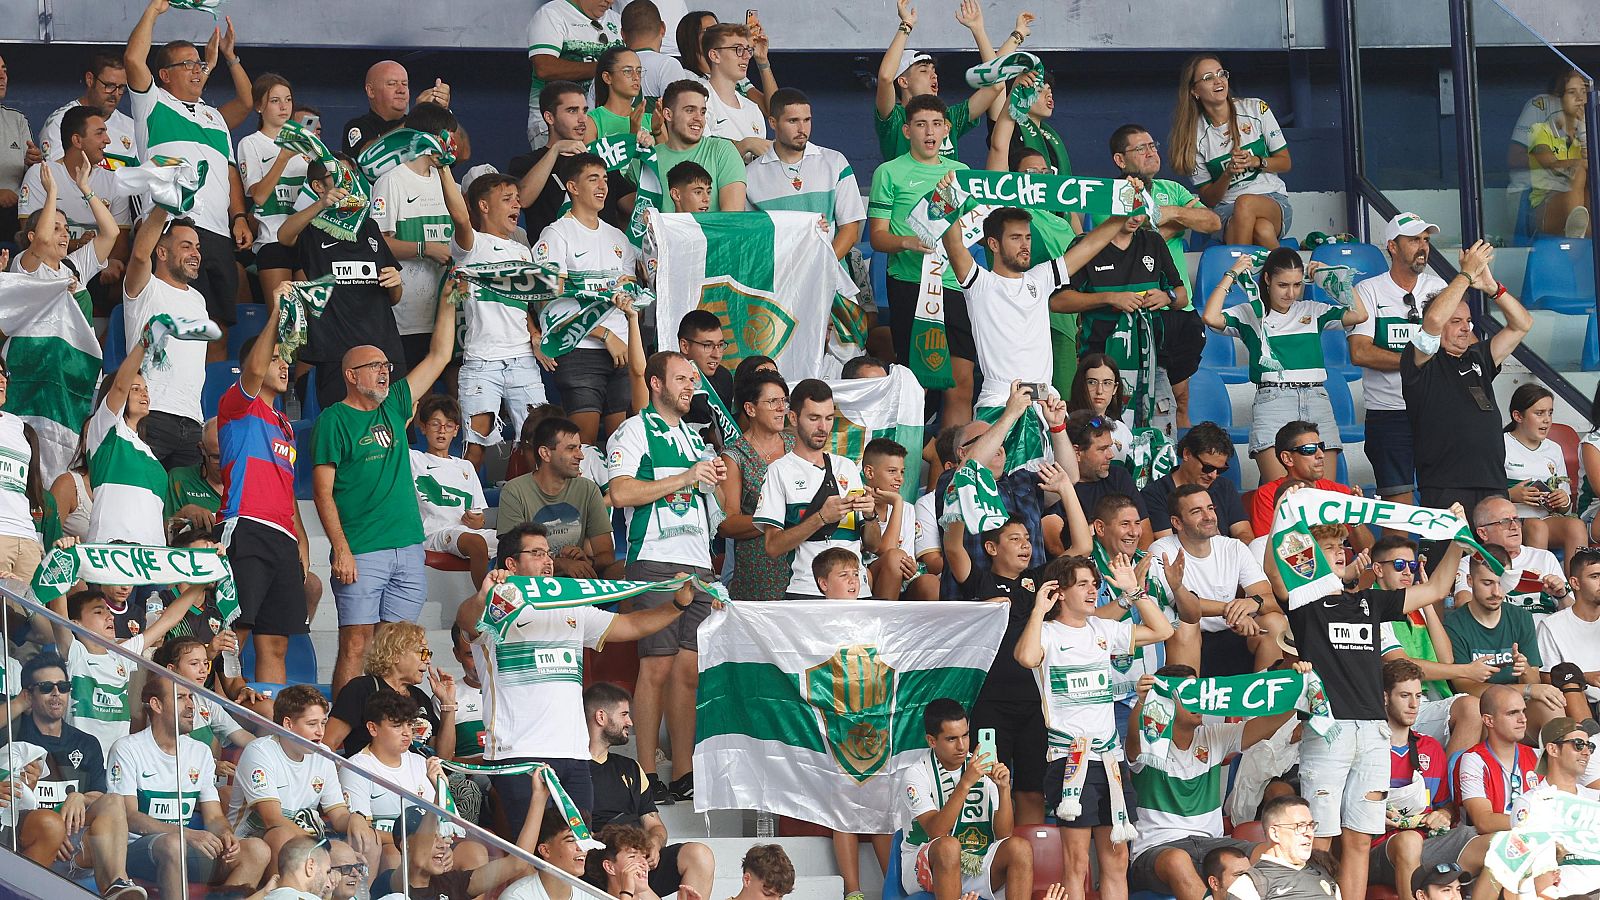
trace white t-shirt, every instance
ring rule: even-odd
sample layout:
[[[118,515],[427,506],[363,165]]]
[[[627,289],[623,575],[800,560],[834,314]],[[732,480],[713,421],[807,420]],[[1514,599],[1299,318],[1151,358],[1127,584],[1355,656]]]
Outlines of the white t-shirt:
[[[163,499],[168,486],[168,476],[150,448],[124,418],[121,409],[113,410],[103,402],[95,411],[88,424],[87,443],[91,484],[95,492],[90,521],[88,543],[124,541],[151,546],[163,546],[166,542],[164,527],[165,504]]]
[[[1235,98],[1233,102],[1238,126],[1240,147],[1264,159],[1287,145],[1275,116],[1266,102],[1255,98]],[[1195,164],[1190,177],[1197,189],[1214,181],[1213,168],[1219,169],[1226,162],[1234,148],[1233,136],[1226,121],[1219,125],[1211,124],[1208,117],[1201,117],[1198,128]],[[1242,194],[1287,193],[1287,186],[1278,174],[1263,169],[1234,176],[1230,181],[1222,202],[1233,202]]]
[[[130,668],[122,656],[108,652],[96,654],[88,651],[82,641],[73,640],[67,658],[67,674],[72,686],[72,698],[67,717],[69,723],[98,739],[104,753],[109,754],[113,743],[129,734],[131,715],[128,687]],[[143,654],[145,644],[143,635],[135,635],[119,643],[123,649],[133,654]]]
[[[19,416],[0,413],[0,535],[38,541],[39,536],[33,524],[27,492],[27,485],[32,453],[24,433],[24,422]]]
[[[723,100],[707,80],[703,82],[707,85],[708,96],[704,136],[722,137],[734,142],[750,137],[766,137],[766,120],[759,107],[752,101],[735,91],[735,103],[731,104]]]
[[[214,737],[219,747],[227,747],[231,735],[243,730],[242,726],[234,719],[221,702],[197,695],[194,702],[195,709],[194,726],[189,736],[209,745]]]
[[[462,526],[461,516],[467,511],[482,510],[487,506],[476,469],[465,459],[453,457],[442,457],[414,449],[410,449],[410,462],[414,485],[417,492],[425,535],[431,535],[447,529]]]
[[[1048,383],[1052,381],[1054,360],[1049,319],[1049,298],[1052,293],[1070,284],[1070,273],[1061,259],[1051,259],[1036,265],[1018,278],[1005,278],[974,264],[966,281],[960,285],[967,299],[983,384],[975,404],[977,408],[1004,407],[1013,380]]]
[[[138,811],[166,824],[187,825],[194,816],[199,803],[219,803],[215,782],[215,764],[209,747],[185,735],[178,735],[176,755],[165,753],[156,743],[153,730],[147,729],[119,740],[110,749],[107,759],[107,785],[109,794],[136,797]],[[139,834],[129,833],[130,843],[139,838]]]
[[[549,900],[549,896],[538,874],[526,876],[515,881],[505,888],[500,894],[500,900]]]
[[[129,116],[115,108],[106,122],[110,142],[104,151],[108,166],[112,170],[128,165],[139,165],[134,122]],[[55,161],[63,158],[67,148],[60,136],[61,121],[67,111],[80,105],[79,100],[75,99],[51,113],[40,129],[38,145],[43,156],[47,159]]]
[[[1549,484],[1551,488],[1566,491],[1575,500],[1575,495],[1561,446],[1547,437],[1537,449],[1529,449],[1510,433],[1504,435],[1506,476],[1508,487],[1517,483],[1530,480]],[[1525,503],[1516,503],[1518,517],[1539,519],[1551,516],[1552,512],[1544,507]]]
[[[287,161],[280,177],[267,201],[256,209],[255,217],[260,224],[253,247],[258,250],[266,244],[276,242],[278,230],[287,217],[305,206],[308,200],[301,194],[308,168],[308,160],[302,155],[296,154]],[[240,139],[237,152],[243,186],[247,193],[266,176],[278,158],[280,150],[272,138],[259,131]]]
[[[663,38],[663,52],[647,49],[635,49],[644,71],[641,77],[641,96],[659,98],[664,94],[666,87],[677,81],[698,78],[681,64],[675,51],[668,51],[668,42],[673,41],[675,24],[667,20],[667,31]]]
[[[905,835],[901,848],[902,871],[915,870],[917,857],[924,845],[933,839],[945,835],[928,835],[917,824],[918,817],[940,810],[959,784],[964,769],[948,770],[929,752],[912,763],[901,776],[900,804],[903,815],[902,825]],[[982,854],[987,848],[982,843],[982,831],[992,832],[994,818],[1000,803],[999,789],[990,778],[982,777],[968,789],[952,832],[960,840],[970,826],[979,826],[972,834],[977,839],[961,840],[965,850]]]
[[[143,372],[150,394],[150,410],[168,413],[200,423],[205,420],[201,401],[208,345],[207,341],[169,339],[164,346],[170,364],[164,368],[148,367]],[[126,327],[126,348],[129,353],[142,341],[143,330],[150,319],[160,314],[203,321],[209,319],[205,297],[191,286],[175,287],[152,273],[138,296],[126,296],[122,312]]]
[[[582,704],[583,648],[600,650],[616,616],[591,606],[558,610],[523,610],[499,642],[485,629],[472,645],[473,658],[482,683],[484,734],[483,756],[486,761],[515,758],[588,759],[588,734]],[[498,598],[490,595],[489,602],[492,616]]]
[[[228,817],[239,837],[260,837],[266,832],[254,808],[263,801],[278,801],[283,817],[315,835],[323,832],[320,812],[346,805],[337,769],[330,760],[308,752],[298,761],[291,761],[277,737],[267,736],[256,739],[246,746],[238,761]]]
[[[206,176],[197,193],[189,216],[201,228],[216,235],[229,236],[230,173],[233,163],[233,150],[228,127],[221,113],[202,101],[191,104],[178,99],[154,82],[146,91],[128,90],[132,107],[136,142],[141,160],[148,161],[155,155],[177,157],[197,164],[202,160],[208,162]]]
[[[465,359],[491,361],[515,359],[532,356],[533,350],[528,331],[529,310],[512,305],[486,294],[481,299],[464,303],[466,330],[461,352]],[[474,230],[472,250],[463,250],[453,237],[451,251],[457,266],[516,260],[532,261],[531,248],[511,238],[502,238]]]
[[[433,799],[434,787],[428,778],[425,758],[416,753],[404,752],[399,767],[389,767],[376,758],[368,747],[348,758],[348,765],[338,769],[344,799],[352,813],[364,815],[378,831],[393,832],[395,824],[403,809],[400,796],[360,775],[363,770],[409,790],[415,796]]]
[[[1216,723],[1197,726],[1190,747],[1183,750],[1174,744],[1159,765],[1145,765],[1142,757],[1131,764],[1135,783],[1149,780],[1166,789],[1138,793],[1138,834],[1130,851],[1134,857],[1151,847],[1197,836],[1217,836],[1223,834],[1222,807],[1226,776],[1226,759],[1241,750],[1245,724]]]
[[[598,221],[596,229],[589,229],[568,213],[542,230],[532,252],[533,262],[555,264],[567,282],[581,281],[589,288],[599,288],[613,283],[621,276],[634,274],[639,255],[637,249],[620,230],[603,221]],[[557,321],[578,310],[581,304],[574,298],[562,297],[548,303],[543,315],[544,323]],[[628,333],[627,319],[620,309],[612,308],[596,325],[624,339]],[[605,341],[587,334],[577,344],[578,348],[605,349]]]
[[[644,560],[680,564],[702,569],[710,569],[709,541],[712,534],[708,517],[709,505],[718,502],[715,497],[703,494],[698,486],[692,485],[644,506],[625,508],[627,535],[627,561]],[[669,428],[659,439],[666,440],[688,464],[652,458],[644,416],[632,416],[611,435],[608,448],[608,479],[629,477],[655,481],[679,474],[713,452],[705,442],[699,429],[681,422]]]
[[[1547,615],[1556,611],[1559,603],[1543,591],[1542,580],[1545,575],[1552,574],[1565,581],[1565,575],[1557,558],[1548,550],[1523,546],[1513,558],[1507,574],[1516,573],[1517,581],[1506,593],[1505,602],[1529,610],[1537,624]],[[1454,587],[1458,607],[1464,602],[1459,596],[1464,592],[1470,596],[1469,569],[1470,559],[1464,557],[1459,565]]]
[[[98,225],[92,209],[62,163],[50,160],[49,164],[57,189],[57,210],[67,217],[69,237],[77,241],[87,233],[97,233]],[[121,227],[132,227],[132,213],[129,198],[117,189],[111,170],[96,166],[90,172],[91,190],[107,203],[113,218]],[[29,168],[23,179],[18,195],[17,213],[24,220],[45,205],[47,194],[42,184],[41,167],[37,165]]]
[[[942,552],[942,534],[937,522],[935,511],[936,493],[930,491],[919,497],[914,506],[914,557],[920,560],[925,553]]]
[[[753,518],[755,526],[763,531],[791,527],[799,523],[826,478],[826,470],[791,452],[772,462],[767,468]],[[861,557],[863,524],[858,514],[850,513],[842,519],[825,540],[806,540],[795,549],[787,593],[811,597],[821,597],[812,568],[812,562],[821,551],[833,547],[843,547]],[[840,497],[865,489],[859,468],[853,460],[828,453]]]
[[[1447,283],[1430,270],[1424,270],[1418,277],[1415,287],[1410,292],[1415,300],[1415,322],[1411,318],[1411,305],[1404,300],[1405,293],[1387,271],[1356,283],[1356,291],[1369,312],[1369,318],[1351,329],[1349,334],[1370,337],[1375,347],[1400,353],[1420,328],[1421,315],[1426,303],[1447,287]],[[1365,407],[1369,410],[1402,411],[1406,409],[1399,372],[1362,368]]]
[[[545,55],[569,61],[593,62],[607,47],[622,43],[620,13],[616,9],[607,10],[597,19],[592,19],[570,0],[547,0],[532,15],[527,34],[528,58]],[[533,74],[530,83],[529,106],[529,123],[541,133],[547,131],[539,111],[539,94],[547,82]],[[592,104],[592,79],[573,79],[586,93]],[[669,33],[675,28],[675,23],[668,23]]]
[[[1218,535],[1210,538],[1210,554],[1203,558],[1186,554],[1183,585],[1200,599],[1228,602],[1237,598],[1241,589],[1267,580],[1264,572],[1254,556],[1243,542],[1229,536]],[[1166,577],[1163,558],[1175,558],[1183,549],[1178,536],[1172,533],[1154,542],[1149,550],[1152,560],[1150,574],[1171,595],[1171,587]],[[1212,632],[1227,630],[1226,618],[1222,616],[1204,616],[1200,623],[1203,631]]]
[[[1112,657],[1134,653],[1134,624],[1131,619],[1111,620],[1091,616],[1082,627],[1073,627],[1058,621],[1044,621],[1041,636],[1044,654],[1042,664],[1033,671],[1043,702],[1047,735],[1047,761],[1053,761],[1068,755],[1074,737],[1089,739],[1093,753],[1112,748],[1115,759],[1123,757],[1115,722]]]
[[[402,164],[387,172],[373,184],[370,206],[371,217],[381,231],[404,243],[449,243],[453,235],[453,224],[443,197],[442,183],[436,172],[430,169],[428,175],[420,175]],[[442,271],[440,265],[425,257],[399,260],[403,284],[401,302],[393,307],[400,335],[430,333],[434,327]]]
[[[1538,647],[1544,670],[1547,674],[1554,666],[1564,662],[1576,663],[1585,674],[1600,671],[1600,621],[1587,622],[1577,616],[1573,607],[1567,607],[1546,617],[1536,625]],[[1585,690],[1591,702],[1600,702],[1600,690],[1590,684]]]

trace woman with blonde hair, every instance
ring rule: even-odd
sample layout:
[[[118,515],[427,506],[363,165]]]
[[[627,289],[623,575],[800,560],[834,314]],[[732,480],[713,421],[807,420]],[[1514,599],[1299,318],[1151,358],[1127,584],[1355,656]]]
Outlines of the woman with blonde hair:
[[[430,665],[433,656],[423,627],[411,622],[386,622],[378,625],[368,647],[363,675],[346,683],[334,701],[323,742],[347,756],[357,753],[370,742],[370,736],[361,722],[368,697],[382,691],[406,695],[417,702],[421,712],[415,726],[413,742],[430,745],[439,758],[450,759],[455,755],[455,721],[457,708],[454,677]],[[424,681],[429,682],[433,697],[418,687]]]
[[[1280,236],[1287,234],[1292,221],[1292,212],[1282,176],[1292,165],[1286,142],[1274,114],[1263,99],[1234,97],[1229,73],[1215,55],[1192,56],[1183,67],[1169,140],[1174,171],[1189,174],[1203,203],[1215,210],[1222,222],[1224,239],[1227,244],[1253,244],[1276,250]]]

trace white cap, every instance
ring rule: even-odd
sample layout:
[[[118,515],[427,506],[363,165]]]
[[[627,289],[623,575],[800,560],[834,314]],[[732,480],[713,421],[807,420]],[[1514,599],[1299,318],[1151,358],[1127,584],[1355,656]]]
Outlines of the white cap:
[[[897,68],[895,77],[898,78],[914,65],[925,62],[931,63],[935,61],[929,53],[905,49],[902,53]]]
[[[459,189],[464,195],[469,188],[472,181],[478,177],[485,174],[498,173],[498,170],[491,164],[483,164],[473,167],[468,170],[460,182]]]
[[[1417,214],[1410,212],[1402,212],[1397,215],[1386,224],[1385,233],[1385,242],[1391,241],[1400,236],[1417,236],[1426,233],[1438,233],[1438,226],[1428,223]]]

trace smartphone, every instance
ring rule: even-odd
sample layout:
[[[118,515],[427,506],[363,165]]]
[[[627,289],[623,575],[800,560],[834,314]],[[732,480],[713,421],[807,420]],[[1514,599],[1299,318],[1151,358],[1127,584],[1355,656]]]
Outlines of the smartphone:
[[[758,11],[755,9],[746,9],[745,14],[745,23],[747,27],[758,25]]]
[[[1041,382],[1030,383],[1025,382],[1021,385],[1024,390],[1028,391],[1035,402],[1041,402],[1049,397],[1049,384]]]
[[[987,755],[991,763],[999,762],[996,746],[996,734],[994,728],[984,728],[978,730],[978,742],[976,750],[976,757],[981,758]]]

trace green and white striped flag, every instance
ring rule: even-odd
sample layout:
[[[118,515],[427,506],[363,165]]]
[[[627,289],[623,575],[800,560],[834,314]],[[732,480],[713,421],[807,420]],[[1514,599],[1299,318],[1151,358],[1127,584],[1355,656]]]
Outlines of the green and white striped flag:
[[[806,600],[781,603],[742,603],[714,613],[701,625],[695,769],[717,775],[696,785],[695,810],[752,809],[794,817],[851,833],[887,834],[899,827],[896,774],[928,753],[921,716],[929,701],[948,697],[970,707],[996,654],[1007,622],[1004,605],[978,602],[915,603],[908,602]]]
[[[210,163],[203,159],[196,163],[177,158],[157,155],[141,166],[126,166],[115,170],[114,176],[119,192],[128,196],[145,195],[175,218],[183,216],[192,208],[196,194],[206,178]]]
[[[658,329],[664,334],[675,333],[679,320],[692,309],[706,309],[717,316],[731,345],[724,363],[732,367],[749,354],[772,357],[791,382],[819,375],[826,348],[828,325],[835,295],[855,296],[857,291],[819,231],[815,214],[793,211],[719,213],[654,213],[650,218],[650,235],[659,258],[656,279]]]
[[[891,365],[887,377],[826,381],[833,392],[836,412],[829,451],[859,463],[867,443],[878,438],[888,438],[905,447],[911,460],[919,458],[923,442],[923,414],[925,394],[914,375],[905,366]],[[918,484],[914,472],[909,471],[901,491],[909,503],[916,501]]]
[[[451,165],[455,162],[454,142],[448,132],[430,133],[401,126],[369,142],[358,155],[357,164],[365,178],[372,183],[394,168],[426,155],[435,155],[443,165]]]
[[[41,280],[17,273],[0,273],[0,332],[8,337],[2,351],[10,377],[4,411],[19,416],[35,429],[40,441],[40,464],[46,485],[66,470],[76,453],[79,433],[90,412],[101,372],[102,352],[91,325],[72,296],[72,280]]]

